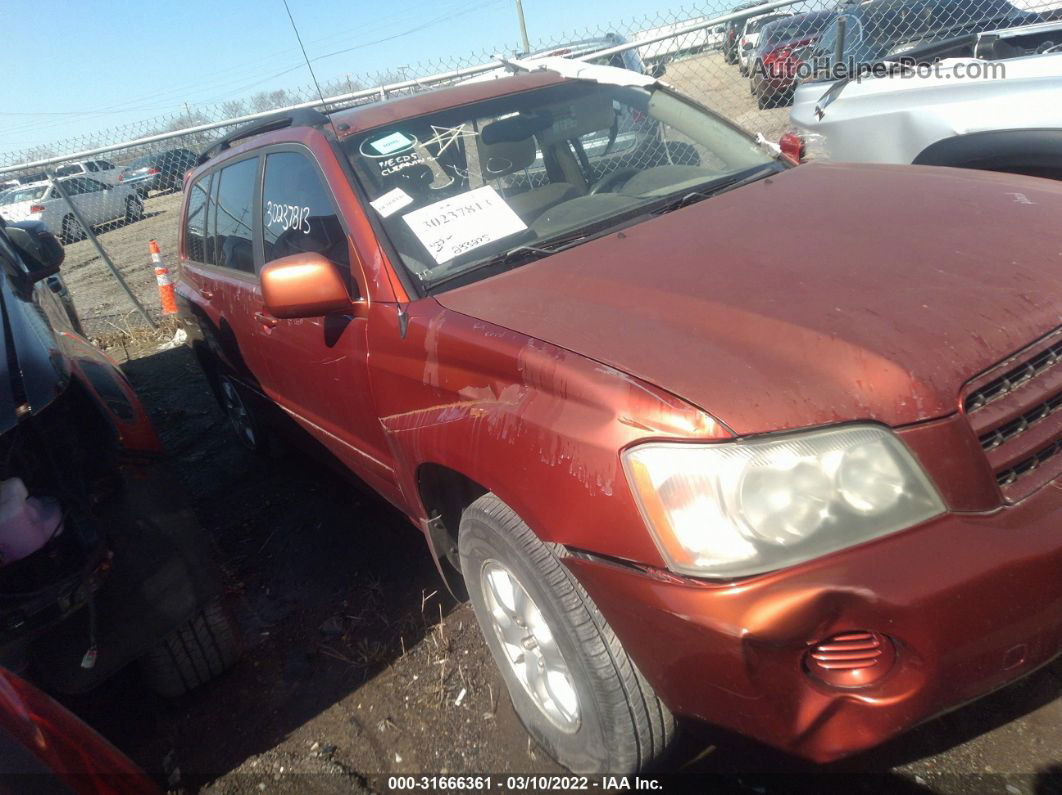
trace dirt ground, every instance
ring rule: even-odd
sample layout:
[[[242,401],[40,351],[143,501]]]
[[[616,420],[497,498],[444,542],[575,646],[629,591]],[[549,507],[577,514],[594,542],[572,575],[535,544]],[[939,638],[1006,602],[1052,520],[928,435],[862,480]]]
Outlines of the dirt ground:
[[[92,695],[67,703],[168,788],[217,792],[347,792],[381,788],[380,773],[464,773],[561,772],[527,737],[513,711],[468,606],[456,603],[443,589],[420,535],[392,507],[287,447],[260,459],[238,447],[187,349],[158,350],[159,341],[138,332],[110,349],[147,403],[173,460],[176,484],[187,490],[199,518],[212,535],[226,573],[228,601],[242,629],[246,652],[233,671],[187,697],[167,702],[146,692],[133,672],[126,672]],[[1062,793],[1062,662],[982,701],[930,722],[882,748],[827,769],[847,787],[856,773],[871,791]],[[707,726],[689,725],[668,770],[739,777],[751,787],[788,788],[794,779],[774,776],[812,772],[797,761]],[[157,295],[146,246],[151,238],[159,240],[165,260],[175,263],[179,193],[148,198],[144,221],[100,232],[100,239],[143,302],[157,309]],[[69,245],[63,273],[91,336],[113,342],[141,325],[88,241]],[[784,124],[786,110],[758,112],[738,71],[711,54],[671,64],[667,79],[774,141]]]

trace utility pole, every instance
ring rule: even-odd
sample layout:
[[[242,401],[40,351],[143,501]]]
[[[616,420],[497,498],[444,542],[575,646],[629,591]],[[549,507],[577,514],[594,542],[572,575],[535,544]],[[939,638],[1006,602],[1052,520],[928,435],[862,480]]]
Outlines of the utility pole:
[[[516,11],[520,28],[521,40],[524,55],[529,54],[530,50],[525,19],[523,9],[522,0],[515,0]]]

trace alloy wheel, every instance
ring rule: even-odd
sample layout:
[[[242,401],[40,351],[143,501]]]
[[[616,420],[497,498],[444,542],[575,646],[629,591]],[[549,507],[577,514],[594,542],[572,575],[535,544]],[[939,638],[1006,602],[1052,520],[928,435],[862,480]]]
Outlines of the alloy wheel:
[[[560,730],[571,734],[578,729],[580,720],[579,704],[573,677],[554,636],[542,612],[511,570],[495,559],[483,562],[481,574],[482,589],[493,627],[511,669],[541,712]]]
[[[242,443],[253,451],[257,446],[257,439],[253,419],[240,394],[238,389],[232,379],[228,377],[222,377],[220,381],[220,390],[224,409],[231,426]]]

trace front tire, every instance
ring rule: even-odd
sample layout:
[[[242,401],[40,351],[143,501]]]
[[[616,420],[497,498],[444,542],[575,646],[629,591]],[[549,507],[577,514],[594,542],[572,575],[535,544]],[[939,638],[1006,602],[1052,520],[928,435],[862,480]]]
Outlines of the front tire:
[[[515,711],[532,737],[557,761],[578,774],[628,774],[647,769],[665,753],[675,736],[675,719],[642,676],[585,590],[558,558],[553,545],[544,544],[511,509],[490,492],[465,509],[460,525],[459,548],[462,570],[477,620],[509,691]]]
[[[219,600],[214,600],[201,609],[190,621],[170,634],[140,661],[148,685],[156,692],[167,697],[177,697],[211,680],[230,668],[238,658],[240,649],[238,634],[235,624]]]

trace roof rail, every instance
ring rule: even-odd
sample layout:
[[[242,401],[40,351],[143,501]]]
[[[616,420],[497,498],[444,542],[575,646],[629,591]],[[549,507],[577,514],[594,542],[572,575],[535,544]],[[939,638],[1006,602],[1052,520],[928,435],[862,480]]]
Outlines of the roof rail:
[[[241,126],[229,134],[214,142],[199,155],[196,165],[201,165],[222,152],[238,141],[260,134],[289,127],[310,126],[320,126],[329,123],[329,116],[313,108],[303,108],[266,117]]]

